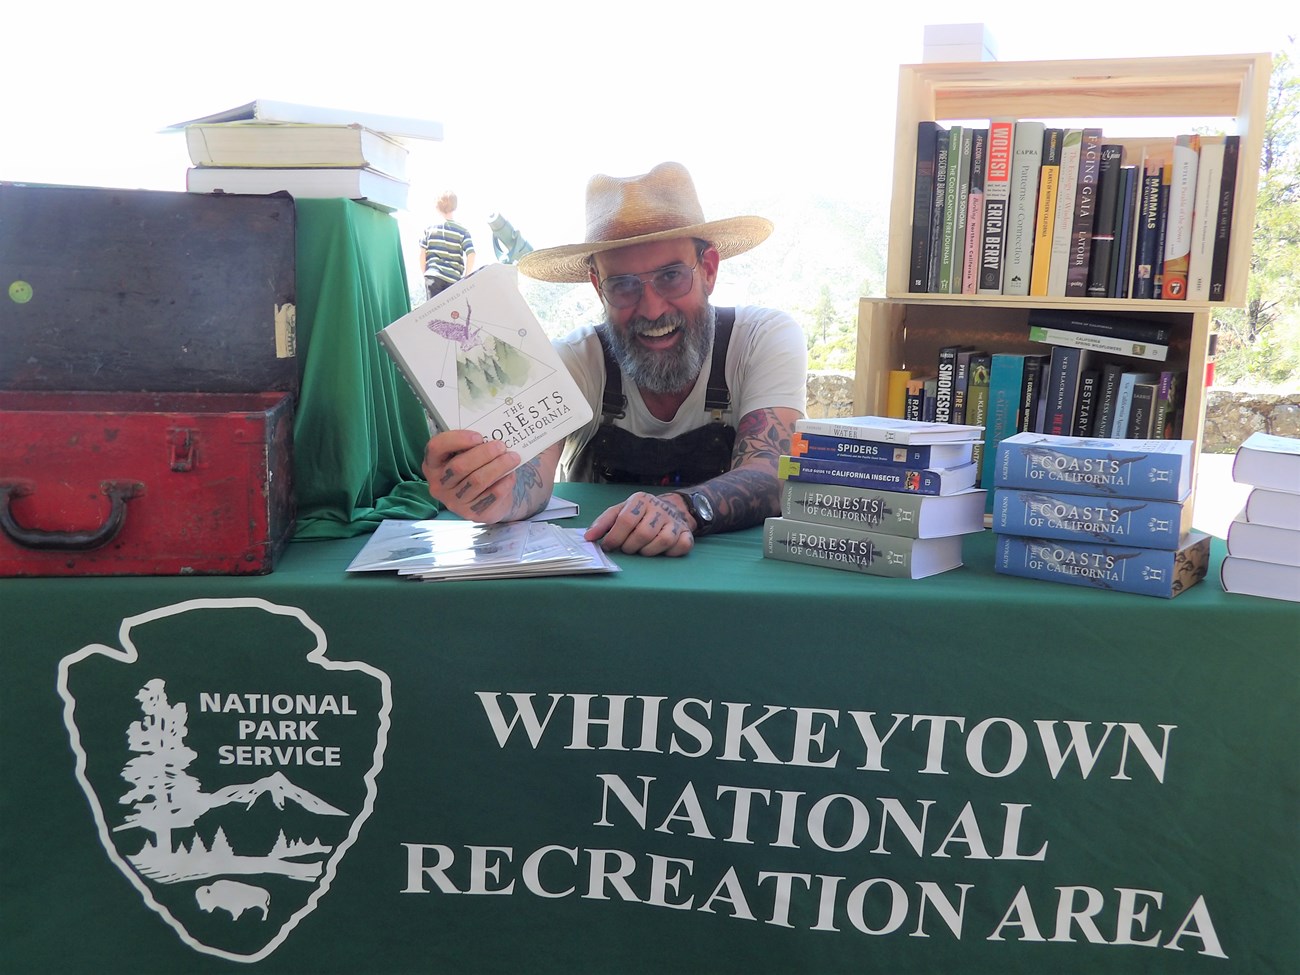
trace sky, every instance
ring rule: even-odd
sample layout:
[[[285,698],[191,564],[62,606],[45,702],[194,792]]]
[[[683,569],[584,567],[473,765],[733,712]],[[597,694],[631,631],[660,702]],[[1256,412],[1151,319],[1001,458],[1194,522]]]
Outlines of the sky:
[[[1079,4],[1010,5],[930,0],[920,4],[811,0],[791,2],[713,0],[493,2],[298,2],[294,0],[92,3],[47,1],[9,5],[4,16],[7,49],[0,63],[0,180],[182,190],[188,161],[183,136],[166,126],[261,98],[436,119],[445,125],[444,141],[411,145],[411,212],[399,215],[405,239],[433,216],[433,202],[444,187],[459,192],[459,218],[480,232],[479,253],[492,254],[486,216],[500,211],[537,247],[581,240],[583,192],[591,174],[632,175],[672,158],[691,169],[708,218],[726,217],[747,201],[807,193],[887,204],[898,64],[922,61],[924,25],[983,22],[1002,61],[1294,51],[1287,38],[1300,34],[1300,13],[1279,16],[1277,0],[1128,5],[1133,15],[1108,16]]]

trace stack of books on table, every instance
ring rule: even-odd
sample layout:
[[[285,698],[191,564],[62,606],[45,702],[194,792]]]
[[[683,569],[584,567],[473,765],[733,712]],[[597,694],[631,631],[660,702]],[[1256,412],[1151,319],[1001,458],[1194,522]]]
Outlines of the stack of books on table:
[[[342,197],[356,199],[383,210],[405,209],[409,193],[407,166],[409,150],[402,138],[441,139],[441,125],[435,122],[262,100],[230,110],[177,124],[172,128],[183,128],[192,165],[186,174],[187,191],[198,193],[266,194],[283,191],[300,198]]]
[[[1252,486],[1244,507],[1229,527],[1227,535],[1227,556],[1221,564],[1221,581],[1225,591],[1300,602],[1300,439],[1281,437],[1260,432],[1251,435],[1238,449],[1233,466],[1233,480]]]
[[[790,452],[779,460],[782,516],[767,519],[764,528],[764,557],[854,571],[877,576],[921,578],[959,567],[962,563],[961,536],[983,530],[985,492],[973,487],[977,473],[971,454],[980,432],[978,427],[918,422],[886,417],[860,417],[829,420],[798,420]]]
[[[996,534],[995,569],[1000,573],[1094,588],[1173,598],[1204,578],[1209,565],[1210,536],[1190,530],[1192,441],[1077,438],[1021,432],[1000,442],[995,458],[992,527]]]

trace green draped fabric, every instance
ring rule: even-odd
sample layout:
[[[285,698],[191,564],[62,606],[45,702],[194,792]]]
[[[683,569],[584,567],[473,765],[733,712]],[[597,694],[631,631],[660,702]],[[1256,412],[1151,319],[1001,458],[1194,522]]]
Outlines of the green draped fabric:
[[[419,467],[429,432],[423,409],[374,338],[375,333],[408,311],[410,302],[397,222],[391,215],[347,199],[306,199],[297,201],[297,329],[301,384],[294,430],[294,473],[298,509],[296,537],[304,539],[345,538],[371,531],[385,518],[426,518],[435,516],[439,506],[430,497]]]

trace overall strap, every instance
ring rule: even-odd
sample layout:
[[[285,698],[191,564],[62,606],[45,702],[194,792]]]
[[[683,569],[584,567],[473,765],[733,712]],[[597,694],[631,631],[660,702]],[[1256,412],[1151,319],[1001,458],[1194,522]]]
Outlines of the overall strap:
[[[718,308],[715,314],[715,331],[711,370],[706,391],[706,409],[713,413],[715,420],[720,420],[730,403],[729,389],[725,377],[726,355],[735,319],[735,308]],[[614,358],[608,335],[608,323],[602,323],[594,328],[600,341],[605,363],[605,383],[602,401],[602,422],[607,423],[624,417],[626,413],[626,398],[623,393],[621,370]]]

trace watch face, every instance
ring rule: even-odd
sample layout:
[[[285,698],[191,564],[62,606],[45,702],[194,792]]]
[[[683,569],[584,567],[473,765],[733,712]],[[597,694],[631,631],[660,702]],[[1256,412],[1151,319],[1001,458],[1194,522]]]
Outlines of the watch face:
[[[701,493],[695,493],[690,496],[693,503],[692,506],[695,509],[697,521],[707,524],[711,523],[714,517],[714,513],[712,505],[708,498]]]

